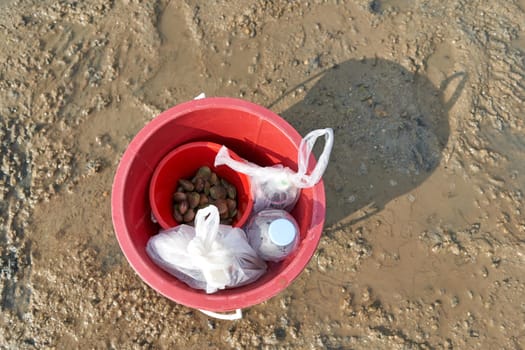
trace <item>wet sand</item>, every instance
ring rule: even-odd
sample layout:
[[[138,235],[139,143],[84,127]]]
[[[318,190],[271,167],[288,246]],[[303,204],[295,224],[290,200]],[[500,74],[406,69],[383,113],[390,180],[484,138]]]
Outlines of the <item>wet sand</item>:
[[[289,2],[285,1],[109,1],[65,2],[0,0],[0,334],[0,349],[108,349],[279,348],[306,349],[522,349],[525,339],[525,218],[523,210],[525,183],[525,1],[463,1],[336,1]],[[307,268],[288,289],[264,303],[245,310],[242,321],[218,321],[162,297],[140,280],[126,261],[115,238],[111,220],[111,185],[120,157],[135,134],[160,112],[200,94],[238,97],[266,106],[282,116],[303,135],[318,127],[333,127],[336,142],[324,180],[327,197],[326,225],[319,247]]]

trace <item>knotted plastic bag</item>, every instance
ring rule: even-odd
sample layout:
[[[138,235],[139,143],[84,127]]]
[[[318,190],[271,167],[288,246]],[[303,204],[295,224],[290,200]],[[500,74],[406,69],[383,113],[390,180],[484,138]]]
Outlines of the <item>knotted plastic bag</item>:
[[[254,212],[258,212],[265,209],[282,209],[290,211],[295,205],[300,193],[300,189],[312,187],[319,182],[327,166],[333,145],[333,139],[334,137],[332,128],[313,130],[305,136],[301,141],[299,148],[297,161],[298,167],[297,172],[280,164],[272,166],[262,167],[256,164],[246,161],[238,161],[231,158],[227,148],[222,146],[215,159],[215,166],[226,165],[236,171],[250,176],[252,191],[254,198]],[[324,136],[325,141],[324,148],[314,169],[311,174],[307,174],[308,165],[314,145],[317,139]]]
[[[241,286],[253,282],[266,272],[266,264],[251,247],[243,230],[226,225],[219,225],[220,218],[218,210],[215,206],[211,205],[198,211],[195,220],[195,228],[187,225],[180,225],[170,229],[162,231],[149,239],[146,249],[147,253],[156,264],[193,288],[202,289],[210,294],[222,289]]]

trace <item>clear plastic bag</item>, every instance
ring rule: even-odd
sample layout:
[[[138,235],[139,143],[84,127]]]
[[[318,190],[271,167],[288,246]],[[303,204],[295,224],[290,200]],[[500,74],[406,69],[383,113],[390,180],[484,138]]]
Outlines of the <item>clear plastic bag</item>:
[[[146,249],[147,253],[156,264],[193,288],[202,289],[210,294],[222,289],[241,286],[253,282],[265,273],[267,266],[248,243],[246,235],[242,229],[219,224],[220,219],[218,210],[215,206],[211,205],[198,211],[195,220],[195,228],[187,225],[180,225],[170,229],[162,231],[149,239]]]
[[[291,210],[299,197],[300,189],[312,187],[319,182],[327,166],[333,145],[333,139],[334,137],[332,128],[313,130],[302,139],[299,148],[297,163],[298,167],[297,172],[281,165],[277,165],[266,167],[262,167],[256,164],[246,161],[237,161],[231,158],[227,149],[224,145],[218,153],[215,159],[215,166],[226,165],[236,171],[250,176],[252,185],[252,191],[254,198],[254,212],[272,208],[276,209]],[[325,138],[325,145],[317,163],[311,174],[307,174],[308,165],[316,140],[322,136]]]

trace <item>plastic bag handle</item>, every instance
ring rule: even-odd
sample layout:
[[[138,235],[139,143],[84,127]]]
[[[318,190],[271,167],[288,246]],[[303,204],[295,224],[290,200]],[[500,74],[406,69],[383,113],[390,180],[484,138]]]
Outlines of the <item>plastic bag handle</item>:
[[[329,128],[321,129],[314,130],[309,133],[302,139],[299,147],[298,162],[298,171],[293,177],[294,184],[300,188],[305,188],[314,186],[321,178],[328,164],[331,151],[333,146],[334,138],[333,129]],[[325,140],[324,148],[314,169],[310,175],[306,174],[313,147],[320,136],[324,136]]]
[[[303,138],[299,146],[298,159],[298,171],[289,178],[295,186],[299,188],[305,188],[314,186],[321,178],[327,166],[334,141],[334,134],[331,128],[313,130]],[[222,145],[214,161],[214,166],[225,165],[236,171],[253,177],[261,174],[261,167],[247,161],[243,162],[235,160],[231,158],[226,147]],[[324,136],[325,140],[324,148],[314,169],[310,175],[306,175],[313,147],[320,136]]]
[[[210,205],[197,211],[195,218],[195,229],[196,237],[199,237],[203,242],[204,247],[210,248],[212,243],[215,241],[219,230],[220,216],[217,207],[213,205]]]
[[[229,320],[231,321],[241,319],[243,315],[242,316],[242,311],[241,309],[237,309],[236,308],[235,313],[228,314],[222,313],[218,313],[210,311],[200,309],[198,310],[208,316],[218,319],[223,320]]]
[[[215,167],[222,165],[226,165],[233,170],[244,174],[250,176],[256,176],[260,171],[261,167],[255,164],[251,163],[247,161],[240,161],[233,159],[230,155],[227,147],[223,145],[220,149],[216,156],[214,163]]]
[[[195,219],[195,236],[188,244],[187,249],[187,253],[191,255],[193,263],[201,271],[206,283],[206,292],[211,293],[228,285],[230,278],[226,271],[230,263],[228,257],[229,253],[223,249],[223,247],[218,246],[217,237],[219,233],[219,213],[217,207],[213,205],[198,210]]]

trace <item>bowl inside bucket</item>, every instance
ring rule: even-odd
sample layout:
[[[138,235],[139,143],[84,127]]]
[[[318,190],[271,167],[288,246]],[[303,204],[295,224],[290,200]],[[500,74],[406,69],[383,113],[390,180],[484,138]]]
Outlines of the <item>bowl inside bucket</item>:
[[[285,289],[303,270],[315,252],[321,236],[325,215],[325,195],[322,181],[312,188],[303,189],[292,214],[300,226],[300,242],[296,251],[282,262],[269,264],[268,272],[254,283],[237,288],[228,289],[209,295],[202,291],[193,289],[158,267],[148,256],[145,249],[148,239],[159,231],[160,227],[151,221],[151,208],[148,195],[150,182],[156,167],[169,152],[187,143],[203,141],[224,145],[241,157],[262,166],[281,164],[297,171],[297,153],[301,138],[297,131],[276,114],[260,106],[246,101],[229,98],[206,98],[180,104],[162,113],[143,128],[130,143],[121,160],[114,179],[112,194],[112,218],[117,239],[124,254],[132,267],[145,282],[161,294],[174,301],[193,308],[219,312],[249,307],[265,301]],[[310,159],[310,171],[315,165],[315,161]]]
[[[214,167],[215,158],[221,147],[221,145],[211,142],[190,142],[174,149],[164,157],[156,168],[151,180],[149,191],[149,198],[152,209],[152,213],[162,228],[167,229],[178,225],[173,216],[173,194],[177,189],[179,179],[191,179],[200,167],[207,166],[221,178],[227,181],[235,187],[237,191],[237,209],[238,213],[232,224],[234,227],[242,227],[247,220],[253,208],[253,202],[251,194],[250,183],[247,176],[237,172],[226,166]],[[239,160],[241,158],[230,151],[231,158]]]

